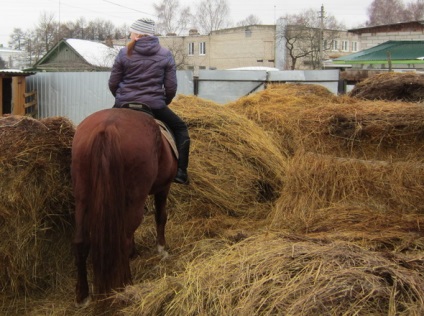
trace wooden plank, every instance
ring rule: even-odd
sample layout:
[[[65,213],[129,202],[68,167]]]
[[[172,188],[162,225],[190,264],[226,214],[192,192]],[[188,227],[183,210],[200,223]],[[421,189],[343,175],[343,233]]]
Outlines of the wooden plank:
[[[25,110],[26,115],[27,115],[31,116],[35,118],[38,114],[38,106],[37,91],[35,90],[33,91],[24,93],[24,95],[26,103],[24,104]],[[29,111],[26,109],[30,109]],[[29,100],[28,102],[26,101]]]
[[[36,91],[35,89],[34,91],[28,92],[24,94],[25,98],[33,96],[35,96],[37,92]]]
[[[0,116],[4,115],[3,114],[3,78],[0,78]]]
[[[12,105],[13,107],[12,114],[17,115],[25,115],[25,95],[24,97],[25,91],[25,77],[23,76],[17,76],[12,78]]]
[[[36,106],[37,104],[37,100],[33,100],[27,103],[25,103],[24,107],[27,108],[31,107],[32,106]]]

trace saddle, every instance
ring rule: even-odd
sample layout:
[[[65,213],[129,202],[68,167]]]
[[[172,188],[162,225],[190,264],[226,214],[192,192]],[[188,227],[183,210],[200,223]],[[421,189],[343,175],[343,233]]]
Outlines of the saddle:
[[[172,132],[167,125],[163,122],[157,119],[155,119],[156,122],[159,126],[162,134],[166,139],[171,147],[174,154],[177,159],[179,158],[179,155],[174,136]],[[134,110],[141,111],[150,115],[154,118],[154,116],[149,106],[146,105],[141,103],[129,103],[131,104],[126,104],[121,107],[124,108],[128,108]]]

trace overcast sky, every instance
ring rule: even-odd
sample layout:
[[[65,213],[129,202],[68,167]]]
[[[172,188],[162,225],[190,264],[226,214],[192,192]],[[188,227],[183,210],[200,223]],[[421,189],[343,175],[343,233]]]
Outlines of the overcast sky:
[[[141,17],[148,17],[155,20],[153,3],[159,3],[159,0],[55,0],[8,0],[2,0],[0,12],[0,43],[7,48],[10,35],[14,28],[20,28],[24,31],[31,29],[37,24],[42,13],[53,13],[58,21],[62,22],[75,21],[82,16],[88,21],[98,18],[109,20],[116,26],[120,26],[124,24],[130,24],[135,20]],[[325,12],[335,16],[337,20],[344,23],[349,29],[364,23],[367,19],[367,9],[374,0],[357,0],[353,1],[331,0],[260,0],[256,1],[250,0],[227,0],[230,7],[230,16],[234,23],[244,19],[251,14],[255,15],[265,24],[274,24],[276,19],[287,14],[295,14],[311,8],[318,12],[323,4]],[[180,5],[187,5],[200,0],[180,0]]]

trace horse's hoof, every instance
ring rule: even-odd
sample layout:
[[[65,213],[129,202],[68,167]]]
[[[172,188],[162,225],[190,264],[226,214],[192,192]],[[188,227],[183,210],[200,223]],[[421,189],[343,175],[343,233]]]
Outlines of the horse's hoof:
[[[160,246],[159,244],[158,249],[159,254],[163,257],[162,258],[161,260],[163,260],[169,257],[169,256],[168,252],[164,250],[164,246]]]
[[[91,301],[91,299],[89,295],[88,297],[87,297],[79,303],[80,302],[75,302],[75,307],[80,308],[86,308],[89,304]]]

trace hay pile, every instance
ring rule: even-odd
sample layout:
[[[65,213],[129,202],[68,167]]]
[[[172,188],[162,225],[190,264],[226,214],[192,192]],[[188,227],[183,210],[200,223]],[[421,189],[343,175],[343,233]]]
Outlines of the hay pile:
[[[286,158],[281,154],[275,141],[255,123],[230,109],[206,100],[191,96],[179,96],[172,104],[172,109],[186,121],[189,127],[191,142],[189,173],[191,180],[190,186],[173,185],[168,204],[169,220],[167,226],[167,242],[174,258],[171,265],[162,265],[161,271],[157,270],[158,260],[155,256],[155,229],[153,211],[148,212],[144,222],[136,233],[136,240],[141,256],[133,262],[132,269],[140,272],[133,274],[136,280],[143,281],[160,277],[160,273],[183,271],[187,261],[205,252],[217,250],[210,248],[209,244],[200,246],[202,240],[213,238],[215,240],[236,240],[244,238],[253,230],[262,227],[270,214],[274,202],[278,199],[283,183]],[[154,207],[149,203],[149,211]],[[179,256],[185,259],[179,261]],[[141,266],[141,271],[136,270]],[[197,249],[193,253],[193,247]]]
[[[424,240],[421,226],[424,221],[424,164],[413,161],[394,162],[351,159],[305,153],[298,155],[291,161],[286,174],[285,185],[271,215],[272,227],[280,229],[288,229],[294,233],[301,234],[324,234],[343,235],[350,240],[361,240],[365,242],[369,242],[369,246],[374,245],[376,236],[381,245],[390,249],[424,249]]]
[[[403,73],[389,72],[375,75],[357,84],[349,94],[352,97],[370,100],[380,100],[397,101],[399,100],[407,102],[422,102],[424,99],[424,76],[421,74],[411,72]]]
[[[130,287],[117,298],[131,305],[122,311],[124,315],[353,315],[418,315],[424,313],[424,295],[423,260],[394,255],[388,256],[382,253],[375,252],[344,242],[316,241],[306,238],[266,233],[250,238],[218,252],[206,258],[201,258],[188,264],[185,273],[174,276],[166,276],[158,280]]]
[[[402,160],[406,157],[419,160],[424,158],[424,105],[411,103],[373,101],[366,101],[348,97],[323,97],[319,94],[314,94],[312,89],[311,95],[299,94],[292,98],[294,88],[305,89],[300,85],[275,85],[270,87],[269,91],[250,95],[227,105],[231,108],[246,115],[261,126],[279,142],[281,151],[294,155],[297,152],[309,151],[321,154],[328,154],[343,157],[353,157],[361,159],[394,160]]]
[[[249,217],[257,219],[266,217],[266,212],[258,214],[256,210],[274,201],[279,195],[283,177],[283,167],[286,161],[285,156],[281,154],[275,141],[271,138],[256,124],[242,115],[238,114],[230,109],[193,96],[181,96],[172,103],[172,109],[182,117],[188,124],[192,144],[191,148],[189,172],[192,180],[189,191],[185,186],[174,186],[172,192],[171,205],[177,205],[177,212],[190,214],[190,210],[194,210],[193,216],[211,217],[213,215],[225,214],[235,217]]]
[[[163,262],[155,252],[155,225],[150,203],[144,222],[136,233],[136,243],[141,255],[130,264],[135,284],[116,296],[116,306],[104,313],[130,315],[321,315],[419,315],[424,313],[423,265],[424,251],[424,234],[422,230],[424,215],[424,114],[422,105],[400,102],[368,101],[347,96],[336,97],[322,87],[311,85],[274,85],[268,89],[223,106],[194,97],[179,96],[170,107],[188,123],[192,142],[189,170],[191,186],[173,185],[168,205],[169,215],[166,235],[171,257]],[[67,264],[73,264],[65,252],[71,249],[68,244],[57,250],[56,275],[68,275],[61,280],[45,277],[46,283],[55,281],[57,286],[46,285],[41,299],[29,293],[23,300],[5,301],[9,308],[0,309],[0,314],[74,315],[99,314],[92,305],[83,311],[73,308],[74,276]],[[46,186],[41,193],[53,200],[45,209],[37,206],[32,217],[44,217],[45,211],[62,219],[69,202],[61,208],[54,205],[60,192],[46,193],[49,181],[43,175],[39,181],[30,180],[27,190],[33,191],[39,185]],[[3,196],[15,195],[24,187],[13,183],[14,178],[27,178],[26,164],[14,164],[16,177],[9,177],[0,185],[1,193],[10,187],[16,188]],[[70,191],[69,171],[59,162],[56,166],[62,175],[52,189],[62,191],[64,202]],[[63,243],[55,236],[57,243],[46,237],[36,247],[60,247]],[[34,233],[28,228],[19,239],[28,245]],[[31,135],[24,134],[29,148],[22,152],[37,150]],[[60,220],[68,239],[71,230]],[[64,151],[63,162],[69,159],[69,147]],[[8,203],[2,210],[16,206],[14,200]],[[32,276],[32,271],[23,270],[22,277]],[[47,262],[39,262],[44,266],[53,271]],[[9,245],[0,245],[10,252]],[[45,123],[30,121],[37,126]],[[56,133],[55,139],[64,134]]]
[[[156,263],[164,276],[145,274],[139,279],[140,283],[118,297],[129,306],[123,313],[130,315],[166,314],[279,315],[355,314],[360,315],[400,315],[421,314],[423,310],[422,263],[424,252],[424,237],[422,223],[424,219],[423,125],[423,109],[415,104],[361,101],[347,97],[316,98],[302,87],[292,85],[286,95],[285,87],[275,86],[263,92],[243,98],[225,107],[244,113],[261,126],[280,143],[280,149],[286,161],[281,165],[284,175],[279,199],[270,207],[269,224],[254,225],[252,221],[239,220],[237,224],[222,216],[213,215],[208,221],[215,227],[220,225],[229,233],[207,234],[201,231],[215,231],[208,225],[199,227],[191,221],[177,229],[174,222],[171,230],[178,233],[167,239],[179,238],[186,228],[202,239],[192,244],[183,242],[192,239],[186,235],[175,245],[173,267]],[[262,230],[287,232],[283,236],[262,234]],[[269,212],[257,204],[256,212],[261,214]],[[176,276],[170,276],[172,270]]]
[[[72,199],[70,187],[70,151],[74,128],[70,121],[63,118],[51,118],[38,121],[28,117],[8,116],[0,118],[0,261],[1,265],[0,274],[0,287],[2,292],[14,295],[25,294],[35,290],[39,291],[59,284],[63,278],[65,259],[70,260],[69,252],[70,214]]]

